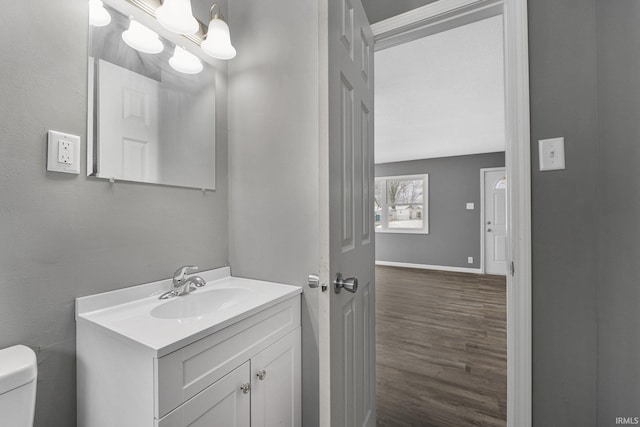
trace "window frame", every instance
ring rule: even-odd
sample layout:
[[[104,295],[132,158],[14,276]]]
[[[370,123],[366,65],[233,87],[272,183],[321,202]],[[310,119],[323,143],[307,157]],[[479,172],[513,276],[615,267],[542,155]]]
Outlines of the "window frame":
[[[381,220],[382,228],[377,228],[375,217],[376,210],[374,206],[374,227],[375,233],[408,234],[429,234],[429,206],[429,173],[424,174],[399,175],[391,176],[376,176],[374,180],[374,205],[378,203],[375,197],[375,184],[379,182],[383,182],[384,194],[384,199],[380,205],[381,211]],[[388,215],[388,195],[387,182],[394,180],[404,181],[417,180],[423,180],[423,224],[422,228],[389,228]]]

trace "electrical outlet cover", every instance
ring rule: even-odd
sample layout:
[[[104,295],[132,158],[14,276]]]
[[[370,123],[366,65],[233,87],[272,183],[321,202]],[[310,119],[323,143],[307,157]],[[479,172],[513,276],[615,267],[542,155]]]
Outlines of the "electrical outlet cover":
[[[76,174],[80,174],[80,137],[78,136],[50,130],[48,133],[48,144],[47,167],[48,171]]]

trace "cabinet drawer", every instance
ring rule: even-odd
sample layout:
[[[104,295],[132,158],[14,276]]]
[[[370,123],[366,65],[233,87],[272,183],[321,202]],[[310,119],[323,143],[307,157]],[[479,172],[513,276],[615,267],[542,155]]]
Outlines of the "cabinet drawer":
[[[256,314],[242,321],[232,325],[157,360],[155,370],[156,375],[155,388],[156,397],[155,418],[159,419],[221,378],[229,372],[275,341],[297,328],[300,324],[300,297],[295,297]]]
[[[155,423],[156,427],[205,427],[213,426],[236,427],[250,427],[250,394],[243,393],[240,387],[250,379],[250,362],[248,361],[242,365],[163,418]]]

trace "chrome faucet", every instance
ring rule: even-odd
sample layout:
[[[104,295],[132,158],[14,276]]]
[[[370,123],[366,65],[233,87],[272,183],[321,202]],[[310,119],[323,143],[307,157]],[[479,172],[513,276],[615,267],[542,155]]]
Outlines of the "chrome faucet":
[[[181,296],[189,294],[190,292],[194,290],[198,287],[202,287],[206,284],[205,280],[199,276],[192,276],[181,282],[180,289],[178,292],[176,289],[177,296]]]
[[[186,275],[195,273],[200,269],[196,266],[186,265],[179,268],[174,272],[172,280],[173,284],[173,288],[174,290],[180,287],[183,280],[185,280]]]
[[[183,296],[188,294],[196,288],[205,286],[206,282],[201,276],[195,276],[187,277],[188,274],[193,274],[200,269],[196,266],[187,265],[181,267],[175,271],[172,280],[172,289],[159,297],[159,299],[166,299],[177,296]]]

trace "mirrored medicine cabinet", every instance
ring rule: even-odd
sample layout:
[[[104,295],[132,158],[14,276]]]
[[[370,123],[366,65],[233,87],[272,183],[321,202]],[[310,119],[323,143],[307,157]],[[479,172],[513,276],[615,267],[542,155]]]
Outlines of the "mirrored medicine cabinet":
[[[204,58],[195,61],[202,64],[201,71],[194,70],[178,71],[170,63],[177,48],[193,43],[181,36],[171,35],[158,25],[153,26],[153,20],[135,17],[159,35],[157,39],[162,45],[162,52],[149,53],[131,47],[122,34],[131,28],[133,8],[120,11],[105,3],[105,8],[112,18],[106,26],[89,25],[88,104],[88,175],[113,181],[128,181],[215,190],[215,67]]]

